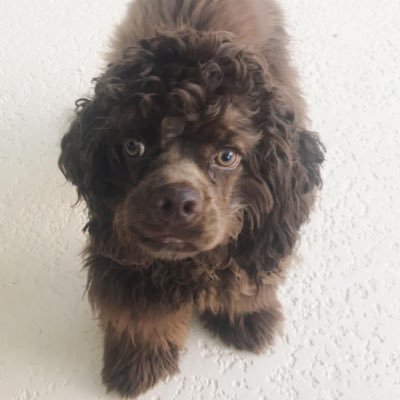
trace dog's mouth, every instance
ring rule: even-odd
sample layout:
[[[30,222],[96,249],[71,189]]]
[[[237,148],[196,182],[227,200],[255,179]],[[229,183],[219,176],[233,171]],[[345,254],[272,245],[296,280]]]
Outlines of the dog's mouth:
[[[195,251],[196,247],[191,243],[175,237],[171,236],[162,236],[164,237],[148,238],[149,237],[142,238],[145,244],[153,246],[158,249],[162,248],[166,248],[170,250],[185,251]]]
[[[152,253],[159,254],[165,253],[166,254],[171,254],[176,253],[177,255],[182,254],[191,254],[196,253],[200,250],[193,243],[173,235],[152,236],[152,237],[139,234],[136,231],[136,235],[138,239],[140,244]]]

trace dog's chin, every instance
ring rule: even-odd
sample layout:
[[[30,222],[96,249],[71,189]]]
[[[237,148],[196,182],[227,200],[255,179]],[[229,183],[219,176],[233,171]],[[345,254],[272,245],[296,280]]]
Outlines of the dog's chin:
[[[208,245],[201,245],[188,241],[172,237],[161,237],[153,238],[141,236],[137,238],[137,244],[152,257],[156,259],[167,260],[171,261],[192,258],[200,253],[212,250],[216,246],[212,243],[208,243]]]
[[[202,251],[190,243],[171,243],[169,244],[157,241],[145,240],[140,243],[141,247],[155,259],[171,260],[180,260],[193,257]]]
[[[200,253],[201,252],[188,252],[165,249],[157,251],[154,251],[146,249],[151,256],[155,259],[167,261],[176,261],[183,260],[195,257],[196,255]]]

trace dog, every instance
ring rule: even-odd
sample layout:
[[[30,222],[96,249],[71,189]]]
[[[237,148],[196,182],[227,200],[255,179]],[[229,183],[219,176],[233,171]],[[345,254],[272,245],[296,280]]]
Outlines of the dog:
[[[88,273],[88,296],[104,331],[104,350],[102,379],[107,389],[128,397],[136,397],[178,370],[179,351],[183,348],[193,309],[197,311],[206,328],[228,345],[258,354],[272,344],[283,317],[276,291],[284,277],[302,225],[308,218],[321,185],[320,169],[324,159],[324,148],[317,134],[308,130],[305,103],[298,85],[298,78],[289,56],[287,35],[279,6],[272,0],[137,0],[130,4],[125,20],[116,28],[104,71],[94,82],[93,96],[76,101],[76,117],[62,140],[59,166],[66,178],[76,186],[78,195],[87,205],[88,222],[84,229],[88,234],[84,263]]]

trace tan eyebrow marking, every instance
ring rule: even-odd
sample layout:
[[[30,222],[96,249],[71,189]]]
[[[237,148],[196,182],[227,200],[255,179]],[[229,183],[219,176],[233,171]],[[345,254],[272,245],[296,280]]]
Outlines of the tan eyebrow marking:
[[[185,122],[182,118],[176,117],[166,117],[162,120],[161,125],[160,131],[161,141],[161,147],[166,147],[164,146],[173,139],[179,136],[183,133],[185,126]]]

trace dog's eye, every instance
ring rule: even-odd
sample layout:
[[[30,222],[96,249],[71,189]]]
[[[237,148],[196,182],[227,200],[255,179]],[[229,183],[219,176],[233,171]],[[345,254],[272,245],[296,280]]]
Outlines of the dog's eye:
[[[228,168],[232,169],[236,167],[239,163],[241,159],[240,155],[233,149],[231,148],[227,148],[220,150],[214,157],[214,163],[219,166],[224,168]]]
[[[131,157],[133,157],[137,158],[142,157],[145,152],[145,147],[143,143],[136,139],[132,138],[127,140],[124,144],[124,148],[126,153]]]

